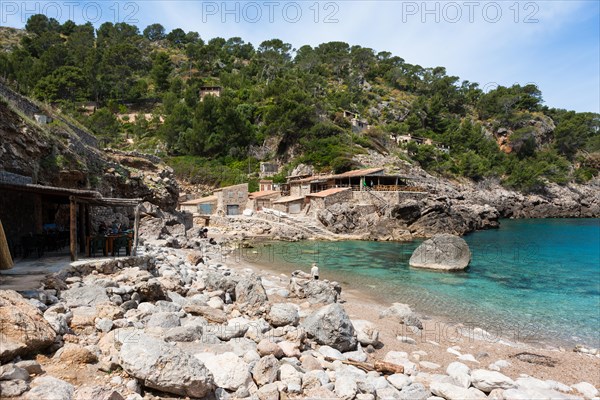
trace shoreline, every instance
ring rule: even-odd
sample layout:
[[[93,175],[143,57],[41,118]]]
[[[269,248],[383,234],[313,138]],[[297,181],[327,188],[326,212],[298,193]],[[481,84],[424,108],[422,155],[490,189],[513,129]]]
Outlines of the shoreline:
[[[537,322],[512,322],[503,320],[499,323],[478,322],[472,312],[478,308],[473,305],[465,306],[467,312],[464,318],[457,318],[452,315],[439,313],[418,302],[412,295],[409,299],[398,299],[397,302],[408,304],[414,311],[424,318],[433,320],[448,326],[459,326],[479,332],[486,329],[483,334],[495,340],[501,340],[505,342],[549,350],[567,349],[569,351],[579,346],[590,349],[599,346],[584,340],[580,341],[575,340],[575,336],[571,334],[572,339],[554,336],[550,331],[545,335],[540,335],[541,329],[536,329]],[[328,280],[340,282],[345,293],[352,293],[355,300],[364,301],[382,307],[389,306],[395,302],[382,295],[378,295],[373,288],[361,287],[357,281],[344,281],[342,277],[343,271],[333,270]],[[265,262],[260,260],[265,254],[259,254],[256,261],[252,261],[252,256],[246,257],[240,254],[241,247],[237,247],[232,251],[237,252],[237,260],[243,260],[242,264],[246,263],[250,267],[259,268],[259,271],[267,271],[274,275],[283,274],[287,276],[296,269],[308,270],[309,264],[304,269],[288,260],[283,261],[274,259]],[[261,245],[269,242],[284,244],[289,242],[272,240],[267,241],[251,242],[249,243]],[[424,297],[435,300],[435,294],[425,293]],[[312,254],[307,250],[303,249],[301,254]],[[322,249],[316,249],[313,254],[319,254]],[[327,277],[321,268],[322,279]],[[530,328],[529,333],[523,330],[528,327]],[[278,261],[279,269],[273,262]],[[457,300],[457,304],[463,304]],[[492,313],[490,318],[495,317]]]
[[[464,362],[472,368],[487,368],[497,361],[508,361],[511,365],[500,371],[516,380],[526,371],[529,376],[574,384],[582,380],[588,381],[596,386],[600,386],[600,376],[595,371],[600,370],[600,358],[594,355],[581,353],[560,345],[539,340],[525,342],[514,340],[503,335],[497,336],[480,328],[475,324],[458,323],[443,316],[423,314],[416,306],[414,310],[423,324],[423,330],[416,333],[406,326],[388,318],[380,318],[379,314],[391,305],[357,288],[348,288],[344,283],[339,301],[344,307],[351,318],[371,321],[380,332],[380,340],[384,345],[369,356],[369,360],[382,359],[388,351],[406,352],[418,365],[421,360],[428,367],[420,367],[421,371],[432,374],[444,373],[447,365],[454,361]],[[239,272],[250,269],[269,282],[277,282],[286,286],[290,275],[274,268],[270,265],[244,260],[230,260],[226,258],[223,262],[230,268]],[[529,353],[549,357],[556,362],[556,367],[532,364],[515,358],[519,353]],[[282,298],[269,295],[272,301],[290,302],[298,299]],[[398,335],[408,338],[409,343],[398,340]],[[430,363],[439,365],[439,368],[430,368]],[[461,353],[461,358],[454,353]],[[589,363],[589,367],[581,368]]]

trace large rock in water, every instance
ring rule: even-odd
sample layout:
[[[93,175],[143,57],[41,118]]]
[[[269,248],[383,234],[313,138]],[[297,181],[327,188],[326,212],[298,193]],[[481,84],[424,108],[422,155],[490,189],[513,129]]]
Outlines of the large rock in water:
[[[32,305],[19,294],[12,290],[2,290],[0,293],[0,361],[5,362],[10,360],[16,356],[38,351],[52,344],[57,334],[52,327],[44,318],[40,310]]]
[[[199,360],[178,348],[159,339],[141,333],[137,335],[130,335],[123,343],[119,353],[120,366],[132,376],[138,379],[146,386],[161,391],[194,398],[202,398],[211,392],[215,387],[213,375]]]
[[[347,314],[341,305],[336,303],[323,307],[313,313],[306,318],[301,325],[306,331],[309,336],[314,337],[318,344],[330,346],[337,350],[344,352],[355,350],[357,345],[357,340],[354,328]]]
[[[457,236],[448,234],[440,234],[422,243],[413,253],[409,261],[411,267],[448,271],[463,270],[469,265],[471,258],[471,252],[466,242],[461,238]]]

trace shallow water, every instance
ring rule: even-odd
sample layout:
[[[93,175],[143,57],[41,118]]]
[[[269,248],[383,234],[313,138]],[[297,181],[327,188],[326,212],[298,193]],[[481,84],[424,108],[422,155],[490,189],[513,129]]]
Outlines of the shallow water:
[[[248,261],[266,265],[270,268],[287,273],[297,269],[309,271],[311,262],[318,262],[322,279],[338,280],[345,287],[363,291],[381,301],[407,303],[420,312],[443,317],[453,322],[480,327],[495,335],[516,341],[570,344],[582,343],[594,347],[600,347],[600,219],[547,219],[543,220],[503,220],[500,229],[473,233],[465,237],[473,255],[471,265],[465,272],[445,273],[409,268],[408,259],[420,241],[405,243],[348,241],[331,243],[325,242],[273,243],[259,244],[253,249],[244,249],[240,256]]]

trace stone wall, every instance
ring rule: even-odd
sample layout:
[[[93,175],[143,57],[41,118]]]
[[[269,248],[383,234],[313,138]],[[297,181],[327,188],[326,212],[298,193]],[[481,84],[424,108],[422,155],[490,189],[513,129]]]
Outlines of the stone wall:
[[[416,199],[414,200],[424,199],[427,195],[427,193],[415,192],[380,192],[358,191],[352,191],[352,200],[361,204],[376,204],[384,201],[389,204],[397,204],[408,199]]]

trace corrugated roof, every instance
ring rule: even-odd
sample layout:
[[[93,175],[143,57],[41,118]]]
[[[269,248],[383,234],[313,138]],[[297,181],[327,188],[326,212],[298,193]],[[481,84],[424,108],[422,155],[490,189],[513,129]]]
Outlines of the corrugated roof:
[[[252,199],[254,199],[264,197],[274,196],[279,194],[281,192],[274,190],[267,190],[265,191],[260,191],[249,193],[249,197]]]
[[[217,200],[217,196],[213,195],[209,196],[208,196],[197,199],[195,199],[180,203],[180,205],[196,205],[205,203],[210,202],[216,202]]]
[[[340,192],[351,190],[351,188],[333,188],[315,193],[308,194],[307,197],[317,197],[322,198],[327,197]]]
[[[279,204],[291,202],[296,201],[302,200],[305,198],[302,196],[285,196],[287,197],[283,197],[273,202],[273,204]]]

